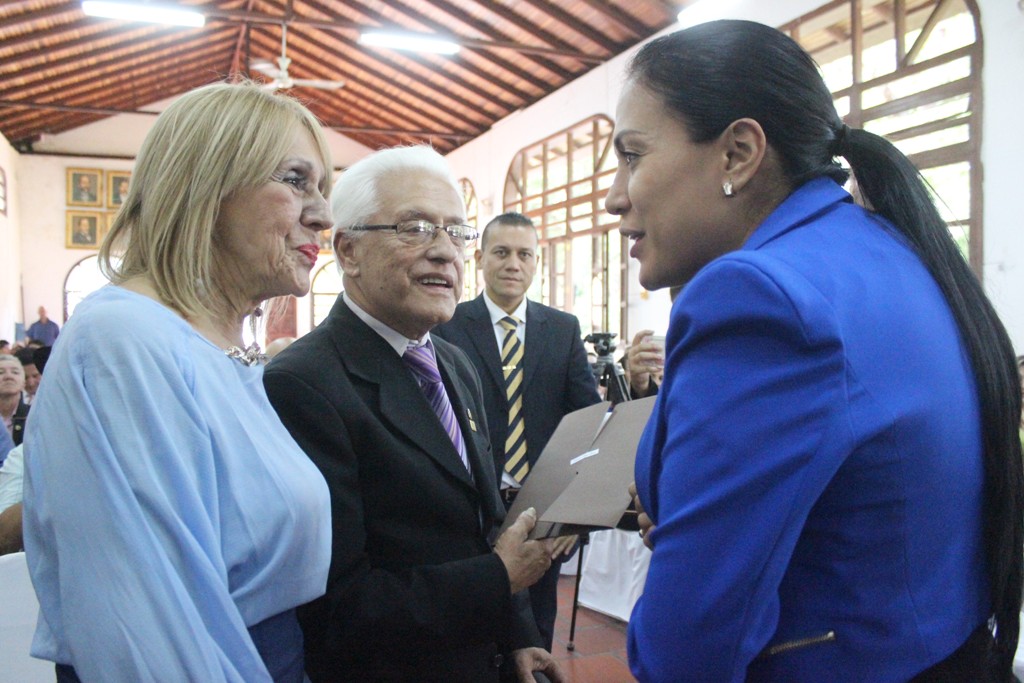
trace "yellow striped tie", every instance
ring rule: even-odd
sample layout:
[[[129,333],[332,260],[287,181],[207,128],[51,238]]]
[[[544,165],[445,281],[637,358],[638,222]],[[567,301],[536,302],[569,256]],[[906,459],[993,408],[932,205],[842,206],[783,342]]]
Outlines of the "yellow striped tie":
[[[517,482],[521,482],[526,476],[529,470],[529,462],[526,456],[526,443],[522,410],[522,387],[523,371],[522,367],[523,347],[516,332],[519,322],[514,316],[506,316],[498,322],[506,331],[501,352],[504,378],[509,411],[508,416],[508,429],[505,444],[505,461],[504,468]]]

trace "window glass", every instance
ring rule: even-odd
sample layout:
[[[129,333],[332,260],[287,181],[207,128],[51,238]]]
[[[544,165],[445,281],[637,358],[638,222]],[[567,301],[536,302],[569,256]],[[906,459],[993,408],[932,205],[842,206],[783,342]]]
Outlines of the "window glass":
[[[862,0],[858,2],[833,2],[782,27],[813,56],[833,94],[837,110],[849,126],[862,128],[886,137],[915,163],[935,191],[940,213],[977,274],[981,276],[980,126],[981,90],[981,45],[977,42],[975,7],[962,0]],[[852,55],[853,45],[860,45],[860,55]]]
[[[530,296],[553,306],[574,313],[580,320],[582,332],[609,331],[622,334],[622,309],[625,293],[622,274],[624,256],[618,232],[608,235],[618,227],[618,220],[604,211],[603,200],[614,174],[615,161],[609,147],[613,124],[607,116],[594,116],[522,149],[511,162],[505,181],[504,210],[521,212],[531,217],[538,229],[541,242],[541,260]]]
[[[64,291],[64,309],[65,321],[71,316],[79,303],[91,293],[108,284],[109,280],[101,272],[98,265],[98,258],[95,254],[81,260],[72,267],[65,280]]]
[[[337,298],[343,290],[342,276],[335,261],[331,260],[316,269],[311,280],[311,289],[310,300],[312,309],[311,313],[313,327],[317,326],[327,317]]]

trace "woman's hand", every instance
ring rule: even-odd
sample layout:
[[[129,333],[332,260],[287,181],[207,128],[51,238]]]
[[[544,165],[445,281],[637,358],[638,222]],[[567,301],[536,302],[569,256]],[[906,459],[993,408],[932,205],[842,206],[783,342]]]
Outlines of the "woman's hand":
[[[649,535],[654,528],[653,522],[644,510],[639,498],[635,482],[632,482],[628,488],[628,492],[632,499],[634,507],[638,513],[637,520],[639,527],[639,533],[646,547],[653,550],[653,544]]]

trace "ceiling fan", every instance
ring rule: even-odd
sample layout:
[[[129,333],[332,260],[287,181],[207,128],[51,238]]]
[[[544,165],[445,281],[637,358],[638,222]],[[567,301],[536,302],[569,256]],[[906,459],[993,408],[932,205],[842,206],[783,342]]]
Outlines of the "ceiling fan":
[[[287,89],[298,86],[330,90],[339,89],[345,85],[345,81],[337,80],[326,80],[293,78],[289,75],[288,68],[292,61],[286,55],[287,24],[282,24],[281,56],[276,59],[277,66],[266,60],[259,60],[251,63],[251,68],[270,77],[272,79],[263,85],[267,89]]]

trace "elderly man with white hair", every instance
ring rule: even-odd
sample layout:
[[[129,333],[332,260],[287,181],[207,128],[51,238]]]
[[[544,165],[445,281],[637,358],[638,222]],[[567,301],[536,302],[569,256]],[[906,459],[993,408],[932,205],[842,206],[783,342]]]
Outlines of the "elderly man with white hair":
[[[306,642],[307,671],[312,681],[437,681],[475,683],[504,680],[532,681],[537,670],[560,682],[562,672],[541,643],[523,591],[539,579],[551,563],[552,542],[525,540],[536,519],[532,510],[525,513],[492,545],[491,540],[505,513],[497,489],[479,378],[463,351],[429,333],[433,327],[451,318],[462,289],[464,254],[477,232],[465,223],[465,207],[445,160],[427,146],[379,151],[347,169],[332,191],[333,243],[345,290],[322,325],[283,351],[268,367],[264,380],[270,398],[285,425],[326,477],[332,498],[333,555],[326,595],[299,611]]]

